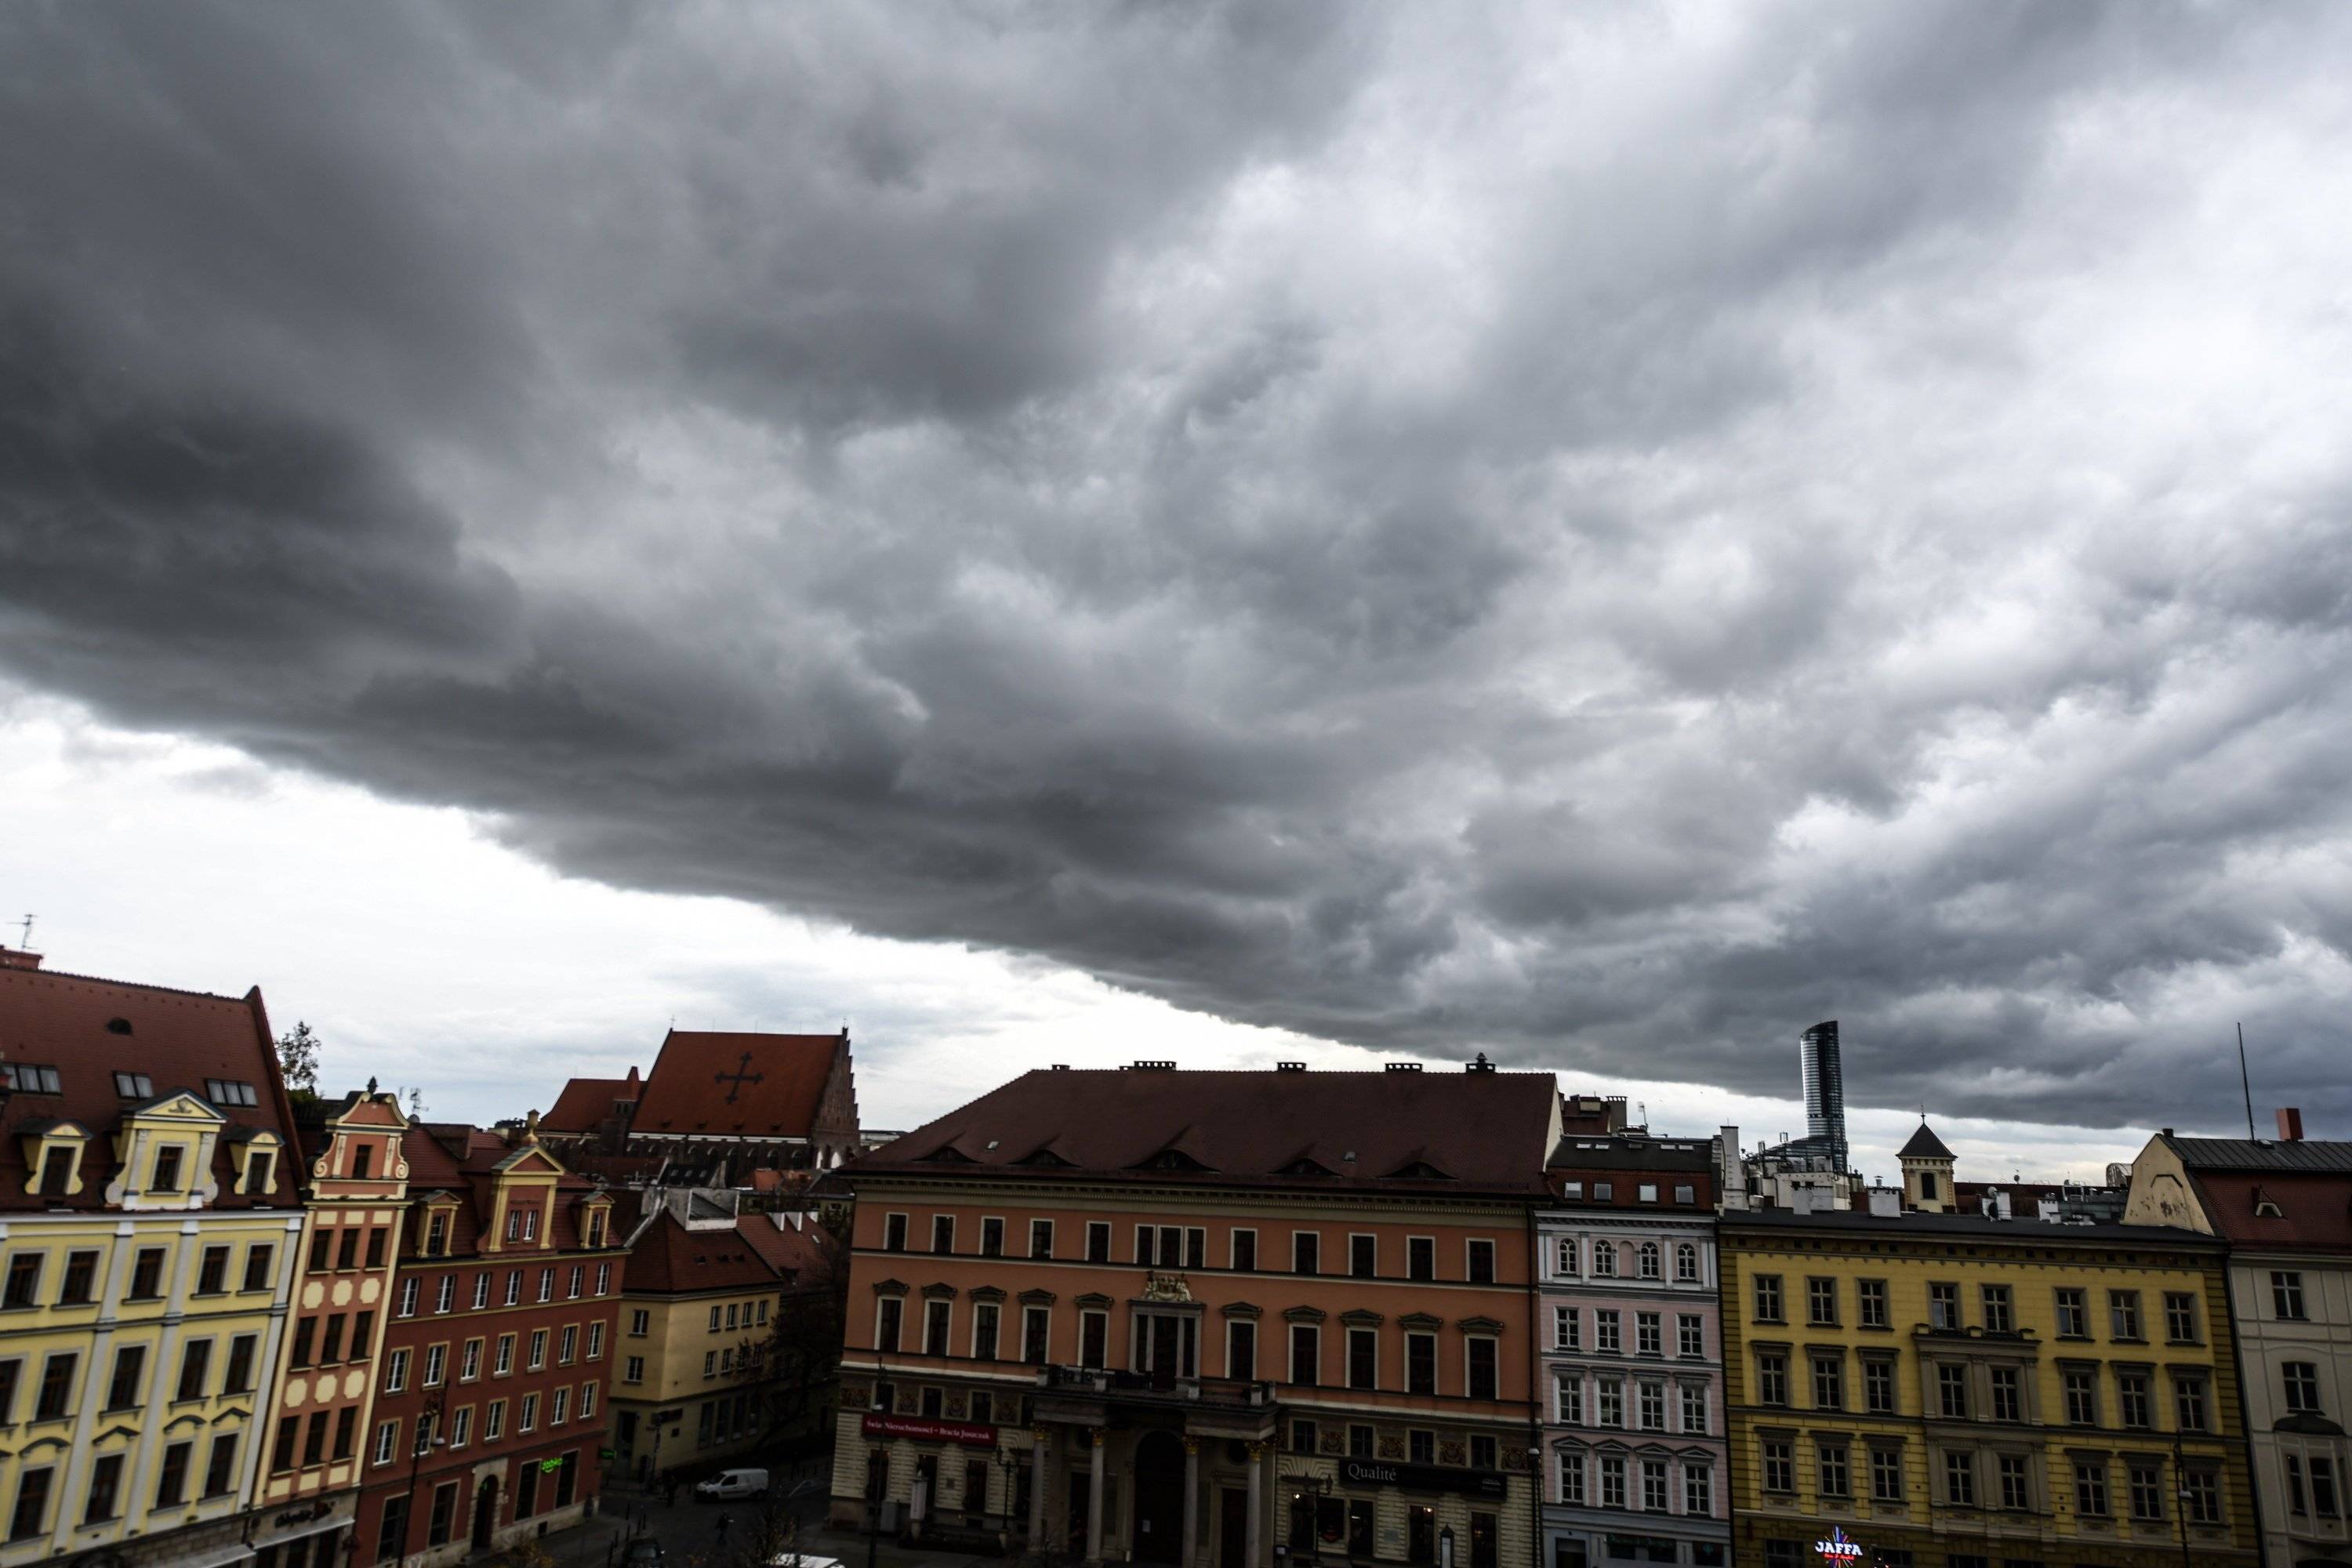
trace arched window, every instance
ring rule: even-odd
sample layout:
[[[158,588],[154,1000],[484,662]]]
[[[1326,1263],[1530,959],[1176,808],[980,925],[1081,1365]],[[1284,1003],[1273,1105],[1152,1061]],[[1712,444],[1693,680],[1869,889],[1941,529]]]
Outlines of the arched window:
[[[1574,1277],[1579,1274],[1578,1244],[1574,1237],[1561,1237],[1556,1244],[1554,1273],[1559,1277]]]
[[[1645,1279],[1657,1279],[1662,1278],[1662,1257],[1660,1246],[1655,1241],[1646,1241],[1640,1244],[1638,1253],[1638,1269],[1640,1278]]]
[[[1592,1275],[1597,1278],[1610,1278],[1618,1275],[1616,1247],[1609,1242],[1597,1240],[1592,1249],[1591,1268]]]
[[[1698,1260],[1696,1246],[1686,1242],[1678,1244],[1675,1250],[1676,1266],[1675,1276],[1678,1281],[1695,1283],[1699,1281]]]

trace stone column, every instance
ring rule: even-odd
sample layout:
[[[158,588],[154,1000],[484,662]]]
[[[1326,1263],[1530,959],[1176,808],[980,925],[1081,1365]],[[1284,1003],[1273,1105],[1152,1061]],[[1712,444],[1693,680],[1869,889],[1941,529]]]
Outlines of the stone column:
[[[1104,1474],[1106,1468],[1105,1430],[1097,1427],[1091,1432],[1091,1468],[1089,1477],[1089,1509],[1087,1561],[1097,1563],[1103,1561],[1104,1499]]]
[[[1196,1560],[1199,1506],[1199,1441],[1188,1436],[1184,1441],[1185,1458],[1181,1568],[1192,1568]]]
[[[1032,1492],[1028,1521],[1028,1548],[1032,1553],[1045,1551],[1045,1526],[1049,1436],[1046,1430],[1035,1427],[1031,1433],[1033,1443],[1031,1453]]]
[[[1245,1559],[1250,1568],[1263,1568],[1263,1536],[1264,1458],[1266,1445],[1253,1441],[1248,1447]]]

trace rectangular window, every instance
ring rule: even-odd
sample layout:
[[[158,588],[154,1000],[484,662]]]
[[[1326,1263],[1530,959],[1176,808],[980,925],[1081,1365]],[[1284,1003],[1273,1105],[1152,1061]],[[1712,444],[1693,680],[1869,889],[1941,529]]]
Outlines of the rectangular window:
[[[1231,1268],[1237,1271],[1255,1271],[1257,1267],[1256,1245],[1257,1236],[1254,1229],[1234,1229],[1230,1238]]]
[[[1947,1503],[1954,1506],[1974,1507],[1977,1501],[1973,1454],[1967,1451],[1957,1450],[1945,1452],[1944,1462]]]
[[[1792,1494],[1795,1490],[1794,1452],[1792,1444],[1784,1440],[1766,1440],[1761,1445],[1763,1489],[1769,1492]]]
[[[492,1400],[486,1408],[484,1421],[484,1440],[488,1442],[498,1441],[504,1434],[507,1400]]]
[[[1295,1232],[1293,1237],[1293,1273],[1304,1275],[1315,1275],[1319,1271],[1319,1232]]]
[[[2061,1369],[2066,1421],[2072,1426],[2097,1426],[2096,1373],[2095,1369],[2073,1367]]]
[[[2283,1320],[2303,1321],[2306,1318],[2302,1275],[2297,1271],[2273,1271],[2270,1276],[2275,1316]]]
[[[1622,1352],[1622,1314],[1616,1310],[1595,1309],[1594,1312],[1595,1334],[1595,1349],[1599,1352],[1614,1354]]]
[[[2159,1467],[2152,1463],[2132,1462],[2127,1468],[2131,1517],[2139,1521],[2158,1521],[2164,1518],[2162,1474]]]
[[[1931,1328],[1938,1331],[1958,1332],[1961,1327],[1958,1300],[1958,1285],[1954,1282],[1931,1282],[1928,1286]]]
[[[460,1407],[452,1413],[449,1430],[449,1444],[452,1448],[463,1447],[468,1445],[472,1438],[473,1407],[469,1405]],[[346,1416],[352,1413],[346,1410]]]
[[[87,1304],[92,1300],[96,1268],[99,1254],[93,1250],[75,1250],[68,1253],[58,1302],[59,1306]],[[209,1265],[212,1253],[218,1251],[222,1256],[221,1272],[225,1273],[227,1248],[206,1248],[206,1260]],[[216,1273],[212,1289],[216,1292],[221,1289]]]
[[[1562,1452],[1559,1455],[1558,1465],[1560,1500],[1565,1503],[1581,1505],[1586,1500],[1586,1469],[1583,1455],[1571,1452]]]
[[[1496,1252],[1495,1244],[1491,1239],[1472,1239],[1467,1244],[1467,1281],[1474,1284],[1490,1284],[1494,1282]]]
[[[943,1357],[950,1354],[950,1302],[942,1300],[925,1302],[925,1324],[924,1354]],[[1099,1361],[1088,1364],[1101,1365]]]
[[[303,1452],[303,1464],[308,1468],[324,1463],[330,1419],[325,1412],[318,1412],[310,1416]]]
[[[645,1358],[638,1356],[631,1356],[625,1359],[624,1383],[635,1384],[643,1383]]]
[[[1995,1366],[1989,1369],[1991,1395],[1991,1418],[1996,1421],[2017,1423],[2022,1420],[2021,1390],[2020,1369],[2011,1366]]]
[[[1227,1323],[1227,1377],[1237,1381],[1255,1381],[1256,1376],[1255,1324],[1248,1320],[1234,1320]]]
[[[142,1388],[146,1352],[144,1346],[131,1345],[117,1349],[112,1369],[106,1408],[110,1411],[131,1409],[142,1404]]]
[[[233,1337],[223,1388],[225,1394],[247,1393],[253,1389],[257,1349],[257,1335],[242,1334]],[[362,1320],[370,1315],[362,1313]]]
[[[79,1362],[78,1352],[50,1352],[44,1360],[42,1380],[36,1400],[35,1421],[61,1420],[67,1415]]]
[[[1682,1467],[1684,1489],[1684,1510],[1686,1515],[1703,1518],[1712,1516],[1712,1488],[1711,1470],[1703,1464],[1686,1462]]]
[[[1024,1362],[1029,1364],[1046,1365],[1051,1310],[1038,1306],[1028,1306],[1024,1309]]]
[[[1376,1331],[1365,1328],[1351,1328],[1347,1331],[1348,1351],[1348,1386],[1352,1389],[1372,1390],[1378,1388],[1378,1336]]]
[[[1000,1308],[994,1302],[975,1302],[973,1308],[973,1356],[980,1361],[993,1361],[997,1358],[1000,1327]]]
[[[9,1258],[4,1293],[0,1293],[0,1307],[12,1310],[35,1308],[38,1303],[38,1286],[44,1255],[37,1252],[17,1252]]]
[[[1704,1434],[1709,1430],[1706,1386],[1700,1384],[1684,1384],[1681,1391],[1681,1411],[1682,1431],[1692,1434]]]
[[[877,1322],[875,1343],[877,1351],[895,1353],[900,1347],[904,1302],[898,1297],[884,1297],[877,1301]]]
[[[274,1247],[266,1244],[247,1247],[242,1289],[248,1291],[259,1291],[270,1289],[274,1257]]]
[[[1902,1453],[1899,1447],[1874,1447],[1871,1451],[1872,1495],[1874,1502],[1900,1502],[1904,1496]]]
[[[1844,1443],[1822,1440],[1817,1443],[1817,1485],[1819,1492],[1824,1497],[1843,1500],[1850,1497],[1852,1489],[1848,1449]]]
[[[987,1258],[998,1258],[1003,1256],[1004,1221],[1000,1215],[982,1218],[981,1236],[981,1256]]]
[[[954,1249],[955,1217],[950,1215],[934,1215],[932,1220],[930,1250],[936,1254],[952,1254]]]
[[[1790,1402],[1786,1353],[1779,1352],[1759,1352],[1757,1357],[1758,1377],[1758,1402],[1765,1405],[1786,1406]]]
[[[1289,1451],[1295,1454],[1311,1455],[1317,1452],[1317,1429],[1315,1421],[1304,1419],[1293,1419],[1289,1424]]]
[[[1640,1429],[1647,1431],[1662,1431],[1665,1428],[1664,1384],[1645,1381],[1636,1384],[1636,1421]]]
[[[1030,1226],[1029,1257],[1035,1259],[1045,1259],[1052,1258],[1054,1244],[1054,1221],[1047,1219],[1033,1219]]]
[[[1108,1313],[1096,1310],[1082,1310],[1079,1315],[1080,1328],[1079,1363],[1083,1367],[1102,1368],[1107,1364]]]
[[[1939,1414],[1946,1418],[1965,1420],[1968,1416],[1968,1378],[1966,1366],[1944,1363],[1936,1365]]]
[[[892,1213],[885,1215],[883,1250],[895,1253],[907,1251],[908,1215],[902,1213]]]
[[[481,1374],[485,1339],[476,1338],[465,1342],[461,1352],[459,1382],[469,1383],[478,1380]]]
[[[420,1388],[430,1389],[441,1386],[445,1380],[446,1348],[446,1343],[436,1343],[426,1347],[420,1383]]]
[[[1437,1392],[1437,1340],[1433,1333],[1409,1331],[1405,1334],[1407,1388],[1409,1394],[1434,1395]]]
[[[1316,1386],[1319,1380],[1319,1331],[1312,1324],[1293,1324],[1289,1335],[1290,1352],[1289,1380],[1292,1384],[1304,1386]]]
[[[513,1332],[499,1336],[495,1342],[493,1357],[493,1376],[504,1376],[512,1372],[516,1336]]]
[[[1605,1508],[1623,1509],[1628,1506],[1626,1464],[1624,1458],[1604,1455],[1601,1460],[1601,1505]]]
[[[2203,1432],[2208,1430],[2206,1384],[2202,1377],[2188,1376],[2175,1373],[2176,1420],[2182,1431]]]
[[[188,1342],[184,1347],[175,1397],[181,1401],[193,1401],[205,1397],[211,1345],[209,1339]]]
[[[1434,1279],[1435,1238],[1429,1237],[1412,1237],[1407,1238],[1407,1275],[1410,1279],[1426,1281]],[[1561,1244],[1571,1265],[1567,1272],[1573,1274],[1574,1241],[1566,1241]]]
[[[235,1433],[215,1436],[208,1450],[205,1496],[208,1499],[229,1495],[235,1489],[236,1479],[236,1458],[238,1438]]]
[[[534,1393],[522,1395],[519,1404],[517,1427],[518,1433],[528,1433],[535,1430],[538,1423],[539,1395]]]
[[[1598,1379],[1595,1384],[1597,1426],[1622,1430],[1625,1425],[1622,1382],[1615,1379]]]
[[[1658,1356],[1663,1354],[1662,1314],[1655,1312],[1636,1312],[1637,1353],[1646,1356]]]
[[[2011,1510],[2029,1510],[2033,1507],[2027,1459],[2019,1455],[2002,1454],[1997,1457],[1997,1468],[2000,1491],[2000,1507]]]
[[[1895,1363],[1881,1356],[1864,1359],[1863,1365],[1866,1411],[1874,1414],[1898,1414],[1895,1389]]]
[[[1889,1327],[1889,1305],[1887,1282],[1883,1279],[1862,1279],[1857,1282],[1858,1321],[1862,1327],[1882,1329]]]
[[[117,1516],[119,1490],[124,1458],[120,1453],[98,1457],[93,1462],[82,1522],[86,1525],[112,1520]]]
[[[184,1147],[176,1142],[160,1145],[156,1150],[150,1189],[157,1193],[174,1194],[181,1190],[181,1175],[184,1152]]]
[[[2309,1464],[2313,1507],[2321,1518],[2332,1520],[2339,1517],[2337,1480],[2334,1459],[2328,1457],[2315,1455],[2310,1458]]]
[[[2145,1430],[2153,1427],[2153,1400],[2148,1373],[2117,1370],[2116,1378],[2119,1421],[2124,1426]]]
[[[391,1464],[396,1456],[399,1427],[398,1420],[385,1420],[379,1425],[372,1452],[372,1462],[378,1467]]]
[[[388,1393],[400,1393],[406,1389],[410,1352],[408,1347],[394,1348],[388,1353],[384,1363],[383,1391]]]
[[[2103,1518],[2108,1514],[2107,1471],[2104,1463],[2078,1461],[2074,1467],[2075,1505],[2079,1514],[2088,1517]]]
[[[1838,1306],[1836,1280],[1831,1278],[1812,1277],[1807,1282],[1809,1324],[1816,1326],[1836,1326],[1838,1322]]]
[[[2198,1343],[2197,1320],[2194,1296],[2188,1292],[2165,1292],[2164,1300],[2168,1342],[2175,1344]]]
[[[2111,1320],[2111,1338],[2118,1341],[2136,1342],[2142,1338],[2140,1320],[2139,1292],[2133,1290],[2110,1290],[2109,1295]]]
[[[1555,1375],[1555,1421],[1559,1424],[1572,1426],[1581,1425],[1583,1416],[1582,1383],[1580,1376],[1571,1373],[1561,1373]]]
[[[1491,1337],[1475,1336],[1466,1341],[1467,1361],[1467,1396],[1474,1399],[1493,1400],[1498,1398],[1498,1366],[1497,1342]]]
[[[162,1247],[140,1247],[134,1255],[133,1269],[128,1295],[131,1300],[151,1300],[160,1299],[163,1293],[163,1274],[166,1250]]]
[[[1696,1314],[1677,1314],[1677,1354],[1685,1359],[1703,1359],[1705,1355],[1704,1318]]]
[[[2190,1469],[2182,1474],[2183,1506],[2190,1522],[2202,1525],[2217,1525],[2222,1522],[2221,1493],[2218,1475],[2210,1470]]]
[[[1352,1278],[1368,1279],[1376,1278],[1377,1244],[1375,1236],[1367,1235],[1352,1235],[1349,1237],[1349,1273]]]
[[[1843,1409],[1843,1359],[1835,1354],[1822,1354],[1814,1356],[1812,1364],[1813,1384],[1813,1405],[1816,1409],[1833,1411]]]
[[[1666,1511],[1669,1507],[1667,1464],[1664,1460],[1646,1459],[1642,1462],[1643,1497],[1642,1506],[1644,1510],[1661,1512]]]
[[[9,1536],[10,1541],[25,1540],[43,1533],[47,1510],[46,1505],[53,1470],[48,1468],[24,1470],[20,1476],[12,1511]]]
[[[1983,1316],[1983,1329],[1988,1333],[2008,1334],[2014,1331],[2014,1317],[2011,1288],[2007,1285],[1988,1284],[1980,1287],[1980,1305]]]
[[[1580,1339],[1579,1330],[1580,1317],[1578,1310],[1574,1306],[1557,1305],[1552,1308],[1552,1344],[1555,1349],[1574,1350],[1579,1348]]]
[[[1776,1275],[1757,1275],[1753,1283],[1754,1318],[1760,1322],[1779,1322],[1785,1321],[1780,1276]]]
[[[322,1363],[331,1364],[338,1363],[342,1359],[342,1343],[346,1322],[346,1314],[333,1313],[327,1318],[324,1337],[322,1342],[320,1359]]]
[[[2286,1408],[2290,1413],[2321,1414],[2319,1386],[2315,1363],[2305,1362],[2285,1362],[2281,1367],[2284,1400]]]

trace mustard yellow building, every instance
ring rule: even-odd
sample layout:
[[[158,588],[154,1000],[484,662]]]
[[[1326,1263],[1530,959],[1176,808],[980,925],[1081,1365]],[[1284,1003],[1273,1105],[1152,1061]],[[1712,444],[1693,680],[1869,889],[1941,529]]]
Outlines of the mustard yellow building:
[[[656,1214],[633,1236],[625,1277],[615,1373],[610,1394],[617,1466],[641,1480],[670,1469],[763,1451],[800,1432],[823,1432],[830,1419],[830,1388],[812,1382],[787,1320],[823,1287],[824,1237],[811,1220],[803,1229],[774,1215],[705,1211],[698,1199]],[[825,1408],[803,1408],[814,1398]]]
[[[303,1217],[289,1155],[291,1119],[258,993],[233,999],[44,972],[34,954],[0,951],[0,1568],[106,1553],[112,1562],[208,1568],[251,1556],[244,1512],[253,1493],[262,1404],[276,1356]]]
[[[2179,1229],[2004,1221],[1958,1214],[1763,1211],[1723,1215],[1719,1250],[1737,1562],[1768,1568],[1837,1560],[1912,1568],[2063,1568],[2146,1563],[2211,1568],[2255,1563],[2256,1513],[2249,1485],[2221,1246]]]

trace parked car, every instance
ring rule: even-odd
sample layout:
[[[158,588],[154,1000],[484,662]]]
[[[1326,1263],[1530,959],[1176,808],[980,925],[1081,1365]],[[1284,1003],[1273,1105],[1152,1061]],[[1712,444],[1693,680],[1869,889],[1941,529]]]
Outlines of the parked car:
[[[665,1568],[666,1555],[660,1542],[648,1538],[631,1541],[625,1550],[622,1560],[622,1568]]]
[[[729,1468],[698,1483],[694,1489],[696,1499],[704,1501],[728,1501],[763,1496],[769,1489],[769,1474],[764,1468]]]

